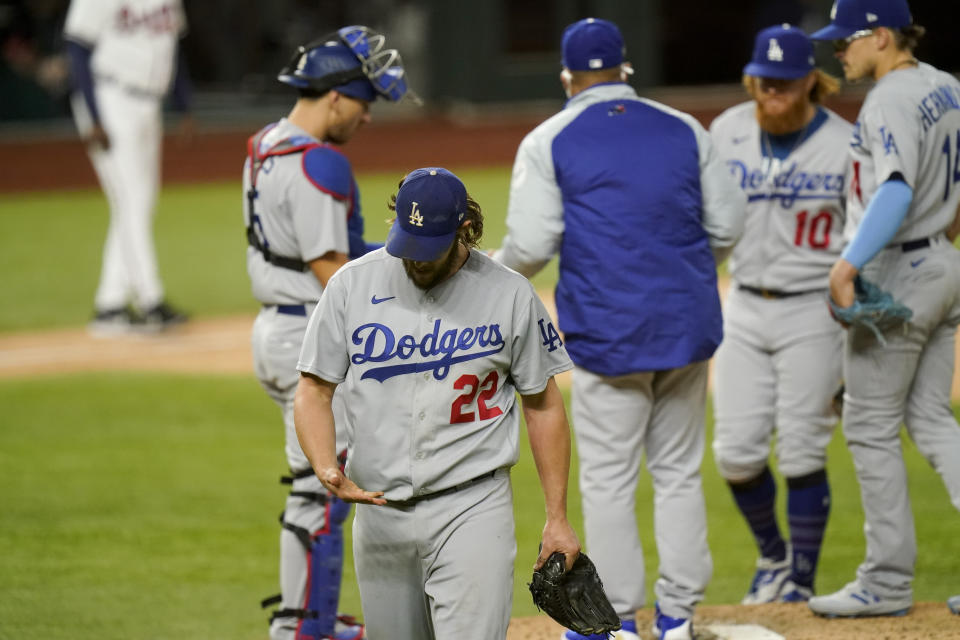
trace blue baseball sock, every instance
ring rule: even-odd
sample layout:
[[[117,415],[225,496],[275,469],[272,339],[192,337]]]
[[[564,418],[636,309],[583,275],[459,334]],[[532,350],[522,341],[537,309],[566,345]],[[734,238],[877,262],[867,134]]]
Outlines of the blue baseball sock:
[[[825,529],[830,509],[830,491],[825,469],[804,476],[788,479],[788,501],[787,509],[793,558],[792,563],[792,580],[800,585],[812,588]]]
[[[736,503],[747,522],[755,538],[761,556],[774,560],[782,560],[786,558],[786,546],[778,527],[775,510],[776,496],[776,485],[768,466],[755,479],[742,483],[729,483]]]

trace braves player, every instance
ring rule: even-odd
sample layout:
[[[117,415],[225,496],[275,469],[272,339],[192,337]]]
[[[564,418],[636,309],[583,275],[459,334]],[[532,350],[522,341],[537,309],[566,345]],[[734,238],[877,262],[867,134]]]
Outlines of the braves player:
[[[264,605],[281,604],[271,618],[271,639],[360,638],[363,627],[337,614],[342,569],[343,545],[342,526],[350,507],[323,489],[298,443],[293,422],[293,402],[299,375],[296,366],[308,317],[333,273],[343,264],[366,253],[359,196],[349,161],[337,147],[348,142],[369,119],[369,106],[378,96],[394,102],[409,94],[399,53],[384,47],[384,37],[361,26],[346,27],[299,48],[277,79],[298,90],[299,97],[288,116],[263,128],[250,139],[243,175],[244,219],[248,234],[247,265],[254,296],[263,306],[253,326],[252,341],[255,372],[262,386],[282,409],[285,426],[285,452],[291,475],[283,480],[292,486],[281,521],[280,550],[280,595],[264,600]]]
[[[839,81],[814,68],[813,44],[802,31],[785,23],[758,32],[751,61],[744,67],[744,84],[752,100],[729,109],[713,121],[710,131],[717,149],[748,198],[745,231],[733,251],[729,264],[732,282],[724,308],[724,339],[714,359],[715,459],[719,470],[729,484],[736,504],[755,537],[760,558],[744,604],[807,600],[813,593],[815,573],[830,506],[830,491],[825,469],[826,451],[837,419],[831,404],[840,384],[842,333],[823,304],[830,267],[841,253],[847,175],[846,151],[852,125],[820,105],[822,98],[839,90]],[[778,470],[786,477],[789,544],[782,537],[776,515],[776,485],[768,464],[771,440],[775,430]]]
[[[640,97],[628,84],[621,31],[610,21],[588,18],[568,26],[563,35],[561,81],[570,99],[563,110],[537,127],[521,142],[514,165],[507,218],[508,234],[494,258],[525,275],[533,275],[559,250],[560,268],[556,299],[559,321],[573,362],[573,414],[580,461],[580,479],[587,546],[623,626],[616,638],[636,640],[635,611],[644,605],[644,563],[636,525],[635,492],[641,461],[645,453],[655,489],[654,519],[660,562],[654,631],[659,639],[680,640],[692,638],[693,607],[701,600],[712,571],[700,474],[705,434],[707,363],[720,341],[722,329],[715,260],[723,258],[741,234],[746,200],[714,149],[709,135],[693,117]],[[567,640],[582,639],[578,633],[566,631]]]
[[[163,286],[159,276],[152,232],[153,217],[159,185],[162,132],[162,102],[172,83],[175,108],[186,113],[190,100],[189,83],[182,57],[178,55],[178,41],[187,31],[181,0],[72,0],[67,15],[64,33],[75,91],[72,101],[75,120],[110,207],[110,220],[104,250],[100,281],[95,298],[95,314],[89,328],[97,336],[139,329],[162,330],[186,321],[186,315],[165,302]],[[192,120],[184,118],[185,133],[189,131]]]
[[[918,60],[912,54],[925,29],[913,24],[906,0],[836,0],[829,25],[811,37],[833,41],[848,81],[872,79],[877,82],[865,98],[850,143],[852,177],[848,192],[848,229],[852,238],[830,272],[830,295],[841,308],[854,301],[853,279],[859,272],[913,310],[913,317],[904,329],[886,332],[886,347],[869,331],[853,328],[847,332],[843,364],[846,389],[842,427],[855,463],[865,517],[866,556],[854,580],[836,593],[812,598],[808,604],[815,613],[830,616],[902,615],[912,607],[912,585],[916,556],[916,540],[900,440],[901,422],[921,453],[941,475],[954,506],[960,510],[960,431],[950,406],[950,389],[954,366],[954,338],[960,318],[960,255],[945,237],[960,204],[960,81]]]
[[[565,513],[570,450],[569,430],[560,393],[553,376],[572,367],[558,332],[529,282],[474,249],[482,236],[482,211],[456,176],[442,168],[423,168],[406,175],[394,200],[396,217],[384,248],[347,264],[330,281],[309,323],[298,367],[302,373],[296,399],[296,426],[300,441],[323,485],[340,499],[358,503],[353,532],[355,562],[368,634],[371,639],[421,640],[437,638],[505,639],[510,616],[516,544],[509,468],[518,461],[519,413],[515,394],[520,394],[531,447],[544,492],[547,516],[537,567],[556,550],[565,553],[569,569],[581,547]],[[337,461],[336,430],[343,426],[350,447],[344,476]],[[331,404],[340,396],[346,409],[336,429]]]

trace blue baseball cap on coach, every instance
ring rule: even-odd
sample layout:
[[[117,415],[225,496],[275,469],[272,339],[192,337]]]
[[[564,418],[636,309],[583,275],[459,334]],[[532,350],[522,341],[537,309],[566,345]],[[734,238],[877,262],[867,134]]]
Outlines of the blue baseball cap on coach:
[[[859,31],[880,27],[901,28],[913,23],[907,0],[835,0],[830,16],[831,24],[817,31],[810,36],[812,40],[842,40]]]
[[[743,73],[750,76],[766,78],[794,79],[806,76],[815,66],[813,44],[801,30],[788,24],[783,24],[762,29],[757,35],[751,60],[744,68]]]
[[[434,261],[441,257],[453,241],[467,211],[467,192],[462,182],[457,176],[445,169],[437,167],[429,167],[415,170],[406,176],[397,193],[395,205],[396,219],[389,232],[385,246],[388,253],[396,257],[422,262]]]
[[[613,22],[595,18],[586,18],[567,26],[562,37],[562,65],[572,71],[587,71],[611,68],[622,64],[625,54],[625,47],[620,30]]]

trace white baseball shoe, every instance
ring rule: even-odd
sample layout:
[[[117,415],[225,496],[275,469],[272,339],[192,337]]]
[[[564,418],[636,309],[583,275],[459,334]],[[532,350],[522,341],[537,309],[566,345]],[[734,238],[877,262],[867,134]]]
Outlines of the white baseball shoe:
[[[808,602],[808,606],[815,614],[827,617],[901,616],[905,615],[912,606],[912,597],[908,596],[897,598],[883,598],[873,593],[861,585],[858,580],[848,584],[842,589],[832,594],[812,597]]]
[[[807,602],[813,595],[813,589],[796,583],[793,580],[789,579],[784,582],[778,597],[777,601],[784,603]]]
[[[757,560],[757,568],[748,592],[742,600],[742,604],[749,605],[777,602],[784,584],[791,575],[791,555],[788,551],[784,560],[774,560],[769,558],[761,557]]]
[[[659,603],[656,602],[654,622],[651,631],[658,640],[693,640],[693,634],[692,619],[688,618],[674,618],[663,614],[660,610]]]
[[[955,614],[960,615],[960,595],[956,595],[948,599],[947,604],[951,612]]]

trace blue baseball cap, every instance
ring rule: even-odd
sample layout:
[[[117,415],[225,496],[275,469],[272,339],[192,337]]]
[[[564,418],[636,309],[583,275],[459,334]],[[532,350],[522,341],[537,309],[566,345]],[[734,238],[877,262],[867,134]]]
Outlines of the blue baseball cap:
[[[620,30],[613,22],[595,18],[586,18],[567,26],[562,37],[562,65],[572,71],[585,71],[605,69],[619,66],[624,61],[625,47]]]
[[[830,16],[831,24],[817,31],[810,36],[812,40],[842,40],[859,31],[873,29],[879,27],[900,28],[912,25],[912,17],[906,0],[835,0]]]
[[[744,68],[743,73],[750,76],[769,78],[792,79],[804,77],[814,69],[815,63],[813,44],[803,31],[788,24],[783,24],[762,29],[757,35],[751,60]]]
[[[437,167],[429,167],[415,170],[406,176],[397,193],[395,207],[396,219],[389,232],[385,246],[388,253],[396,257],[422,262],[429,262],[439,259],[451,245],[467,211],[467,192],[462,182],[457,176],[445,169]]]

